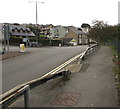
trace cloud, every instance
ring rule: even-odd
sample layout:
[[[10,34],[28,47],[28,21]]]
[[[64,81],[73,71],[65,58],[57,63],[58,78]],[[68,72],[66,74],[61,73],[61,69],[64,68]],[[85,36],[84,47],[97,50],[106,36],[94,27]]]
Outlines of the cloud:
[[[120,0],[118,3],[118,22],[120,25]]]

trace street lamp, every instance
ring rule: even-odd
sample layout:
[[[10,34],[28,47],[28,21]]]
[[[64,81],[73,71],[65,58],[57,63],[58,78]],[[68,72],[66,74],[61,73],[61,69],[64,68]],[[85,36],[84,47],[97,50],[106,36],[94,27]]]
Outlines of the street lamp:
[[[44,4],[44,2],[36,1],[29,1],[29,3],[36,3],[36,26],[37,24],[37,20],[38,22],[37,17],[38,17],[37,12],[38,12],[37,9],[37,3],[41,3]]]
[[[39,3],[45,4],[43,3],[45,2],[41,2],[36,0],[37,1],[29,1],[29,3],[36,3],[36,27],[38,22],[37,16],[38,18],[37,12],[38,14],[37,5]],[[36,42],[38,42],[38,39],[36,35]]]

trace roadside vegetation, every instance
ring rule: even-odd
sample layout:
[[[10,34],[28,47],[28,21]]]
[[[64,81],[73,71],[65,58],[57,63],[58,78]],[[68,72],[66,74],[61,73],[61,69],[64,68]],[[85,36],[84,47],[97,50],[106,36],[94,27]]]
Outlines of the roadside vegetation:
[[[113,71],[115,78],[115,83],[117,87],[118,93],[118,103],[120,107],[120,59],[119,55],[114,46],[111,46],[113,47],[109,47],[112,49],[113,53],[113,59],[112,59],[114,63],[113,70]]]

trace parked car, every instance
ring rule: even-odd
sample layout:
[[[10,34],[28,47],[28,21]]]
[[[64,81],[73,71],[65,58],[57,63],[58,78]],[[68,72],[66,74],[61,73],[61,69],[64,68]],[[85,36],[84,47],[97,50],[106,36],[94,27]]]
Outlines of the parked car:
[[[67,42],[65,43],[64,44],[64,45],[69,46],[73,46],[73,44],[68,42]]]
[[[32,47],[37,47],[38,46],[38,42],[29,42],[29,45]]]

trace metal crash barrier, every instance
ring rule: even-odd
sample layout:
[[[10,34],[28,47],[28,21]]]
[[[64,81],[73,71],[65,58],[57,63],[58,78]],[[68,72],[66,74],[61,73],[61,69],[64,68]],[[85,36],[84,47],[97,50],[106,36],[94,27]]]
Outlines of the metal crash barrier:
[[[99,47],[98,44],[94,44],[96,45],[93,45],[89,47],[87,47],[87,49],[83,52],[70,59],[64,63],[59,66],[48,73],[39,78],[33,80],[17,86],[14,88],[10,90],[2,95],[0,95],[0,107],[2,107],[2,109],[6,108],[14,102],[21,96],[24,96],[24,102],[25,108],[28,108],[29,106],[29,91],[33,88],[44,83],[45,83],[50,80],[60,76],[64,76],[67,74],[65,73],[70,73],[70,71],[66,70],[62,70],[71,63],[77,60],[78,58],[80,62],[81,63],[86,57],[86,56],[90,54],[94,51]]]

